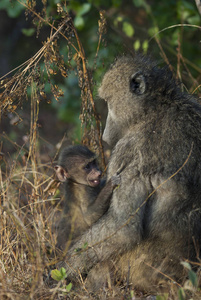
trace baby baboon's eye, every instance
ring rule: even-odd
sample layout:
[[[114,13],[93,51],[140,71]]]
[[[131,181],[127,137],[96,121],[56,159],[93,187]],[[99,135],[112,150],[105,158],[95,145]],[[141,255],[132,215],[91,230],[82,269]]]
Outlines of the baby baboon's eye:
[[[90,171],[91,165],[90,163],[89,163],[86,165],[85,165],[84,169],[88,171],[89,169]]]

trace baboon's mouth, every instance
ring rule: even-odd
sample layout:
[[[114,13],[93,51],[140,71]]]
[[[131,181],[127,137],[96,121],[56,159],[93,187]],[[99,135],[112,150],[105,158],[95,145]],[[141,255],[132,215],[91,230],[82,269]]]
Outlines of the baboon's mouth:
[[[100,179],[96,179],[94,180],[90,180],[89,183],[90,186],[95,187],[99,185],[100,183]]]

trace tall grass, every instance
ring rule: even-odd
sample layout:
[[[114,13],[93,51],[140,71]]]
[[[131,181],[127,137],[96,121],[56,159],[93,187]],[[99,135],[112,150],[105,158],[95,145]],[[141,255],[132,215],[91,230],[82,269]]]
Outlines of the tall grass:
[[[3,156],[2,159],[0,174],[1,202],[0,236],[1,240],[0,247],[0,265],[1,263],[0,275],[2,284],[0,290],[0,296],[6,295],[11,298],[16,299],[22,295],[25,297],[27,294],[31,298],[44,286],[43,277],[45,273],[45,269],[50,259],[50,253],[54,251],[55,247],[55,235],[53,232],[54,215],[58,208],[60,199],[54,196],[57,189],[47,188],[50,182],[53,182],[53,166],[51,161],[48,163],[42,163],[40,157],[40,145],[37,127],[39,108],[37,100],[33,91],[31,102],[31,110],[30,133],[27,144],[19,148],[14,158]],[[50,189],[54,190],[50,196]]]

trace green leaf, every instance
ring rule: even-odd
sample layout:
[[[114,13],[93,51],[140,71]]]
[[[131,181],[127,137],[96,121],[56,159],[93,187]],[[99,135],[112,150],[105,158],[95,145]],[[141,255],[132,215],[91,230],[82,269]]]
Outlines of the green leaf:
[[[82,250],[87,248],[88,247],[88,243],[86,241],[82,246],[82,248],[76,248],[74,251],[78,253],[78,252],[82,251]]]
[[[173,46],[178,46],[178,43],[179,39],[178,38],[180,34],[180,28],[176,28],[173,32],[172,34],[171,41],[170,41]]]
[[[67,292],[71,292],[70,291],[72,288],[72,283],[68,283],[70,284],[66,285],[65,290],[66,288]]]
[[[22,33],[26,36],[32,36],[34,34],[35,30],[34,28],[24,29],[26,28],[22,29]]]
[[[67,277],[66,270],[63,266],[60,270],[60,272],[62,275],[63,279],[65,279]]]
[[[11,3],[9,2],[11,1],[5,0],[1,0],[0,3],[0,9],[5,9],[7,12],[9,17],[14,18],[18,17],[24,8],[23,5],[22,5],[18,2],[16,0]]]
[[[91,8],[91,4],[89,3],[84,3],[83,5],[79,6],[79,8],[77,10],[77,15],[81,16],[87,13]]]
[[[120,7],[121,3],[122,5],[122,0],[112,0],[112,6],[116,7]]]
[[[191,269],[191,265],[187,262],[181,262],[181,263],[184,267],[190,271]]]
[[[187,19],[187,21],[188,23],[194,25],[198,25],[199,27],[200,23],[200,16],[198,15],[190,17]]]
[[[123,28],[122,28],[124,32],[128,37],[132,37],[133,36],[135,31],[134,30],[134,29],[130,23],[125,21],[124,23],[123,21]]]
[[[74,249],[75,252],[78,253],[83,249],[81,248],[78,248]]]
[[[134,5],[137,7],[144,6],[145,2],[144,4],[144,0],[133,0]]]
[[[169,294],[165,293],[162,295],[158,295],[156,296],[156,300],[168,300],[168,295]]]
[[[198,282],[197,275],[194,271],[190,270],[188,276],[189,274],[189,278],[193,286],[196,287],[198,286]]]
[[[58,281],[62,280],[63,276],[62,278],[62,275],[59,270],[56,269],[51,271],[51,276],[54,280]]]
[[[62,267],[60,270],[56,269],[51,271],[51,276],[54,280],[59,281],[64,280],[67,276],[65,268]]]
[[[85,242],[82,248],[85,249],[88,247],[88,242]]]
[[[181,19],[184,21],[186,21],[189,16],[190,16],[190,12],[188,11],[184,11],[184,9],[181,13]]]
[[[159,32],[159,30],[157,26],[153,26],[155,27],[151,27],[148,31],[149,36],[153,37],[153,36]],[[156,36],[159,38],[159,35]]]
[[[121,16],[119,16],[116,18],[117,22],[122,22],[123,21],[123,17]]]
[[[134,292],[132,289],[130,292],[131,299],[135,299],[134,296],[135,298]]]
[[[185,300],[186,298],[186,296],[183,288],[180,288],[178,292],[178,296],[179,300]]]
[[[82,17],[78,15],[77,15],[74,20],[74,23],[75,27],[79,29],[80,31],[84,26],[84,21],[83,17]]]
[[[135,41],[133,45],[136,52],[137,51],[140,49],[141,44],[139,39]]]
[[[142,47],[144,54],[146,54],[148,49],[149,44],[148,41],[149,40],[145,40],[142,45]]]
[[[123,19],[121,16],[117,16],[119,17],[115,18],[113,22],[115,26],[118,26],[118,23],[120,23],[124,20]]]

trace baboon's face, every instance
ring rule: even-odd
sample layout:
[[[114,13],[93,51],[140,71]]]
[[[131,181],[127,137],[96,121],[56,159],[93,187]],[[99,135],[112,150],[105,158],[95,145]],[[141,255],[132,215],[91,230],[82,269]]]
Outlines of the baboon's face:
[[[105,129],[103,135],[103,140],[107,142],[113,148],[118,141],[118,140],[122,138],[127,132],[133,124],[137,123],[143,113],[143,101],[145,97],[144,95],[146,92],[146,82],[145,77],[136,65],[132,59],[130,60],[127,56],[119,59],[105,75],[102,82],[101,86],[99,89],[99,96],[107,102],[108,106],[108,114]]]
[[[116,110],[112,109],[111,104],[112,103],[108,102],[108,113],[107,117],[106,124],[103,134],[103,140],[106,142],[112,147],[117,143],[120,138],[120,134],[121,128],[118,126],[120,126],[120,122],[118,122],[118,116],[116,116],[115,111]]]
[[[67,180],[71,180],[76,183],[86,185],[93,187],[95,187],[99,185],[101,180],[101,176],[102,172],[100,171],[97,163],[95,158],[83,157],[82,155],[79,155],[71,157],[66,157],[65,159],[65,163],[62,164],[66,166],[64,167],[58,164],[55,168],[58,179],[62,182],[66,182]]]

